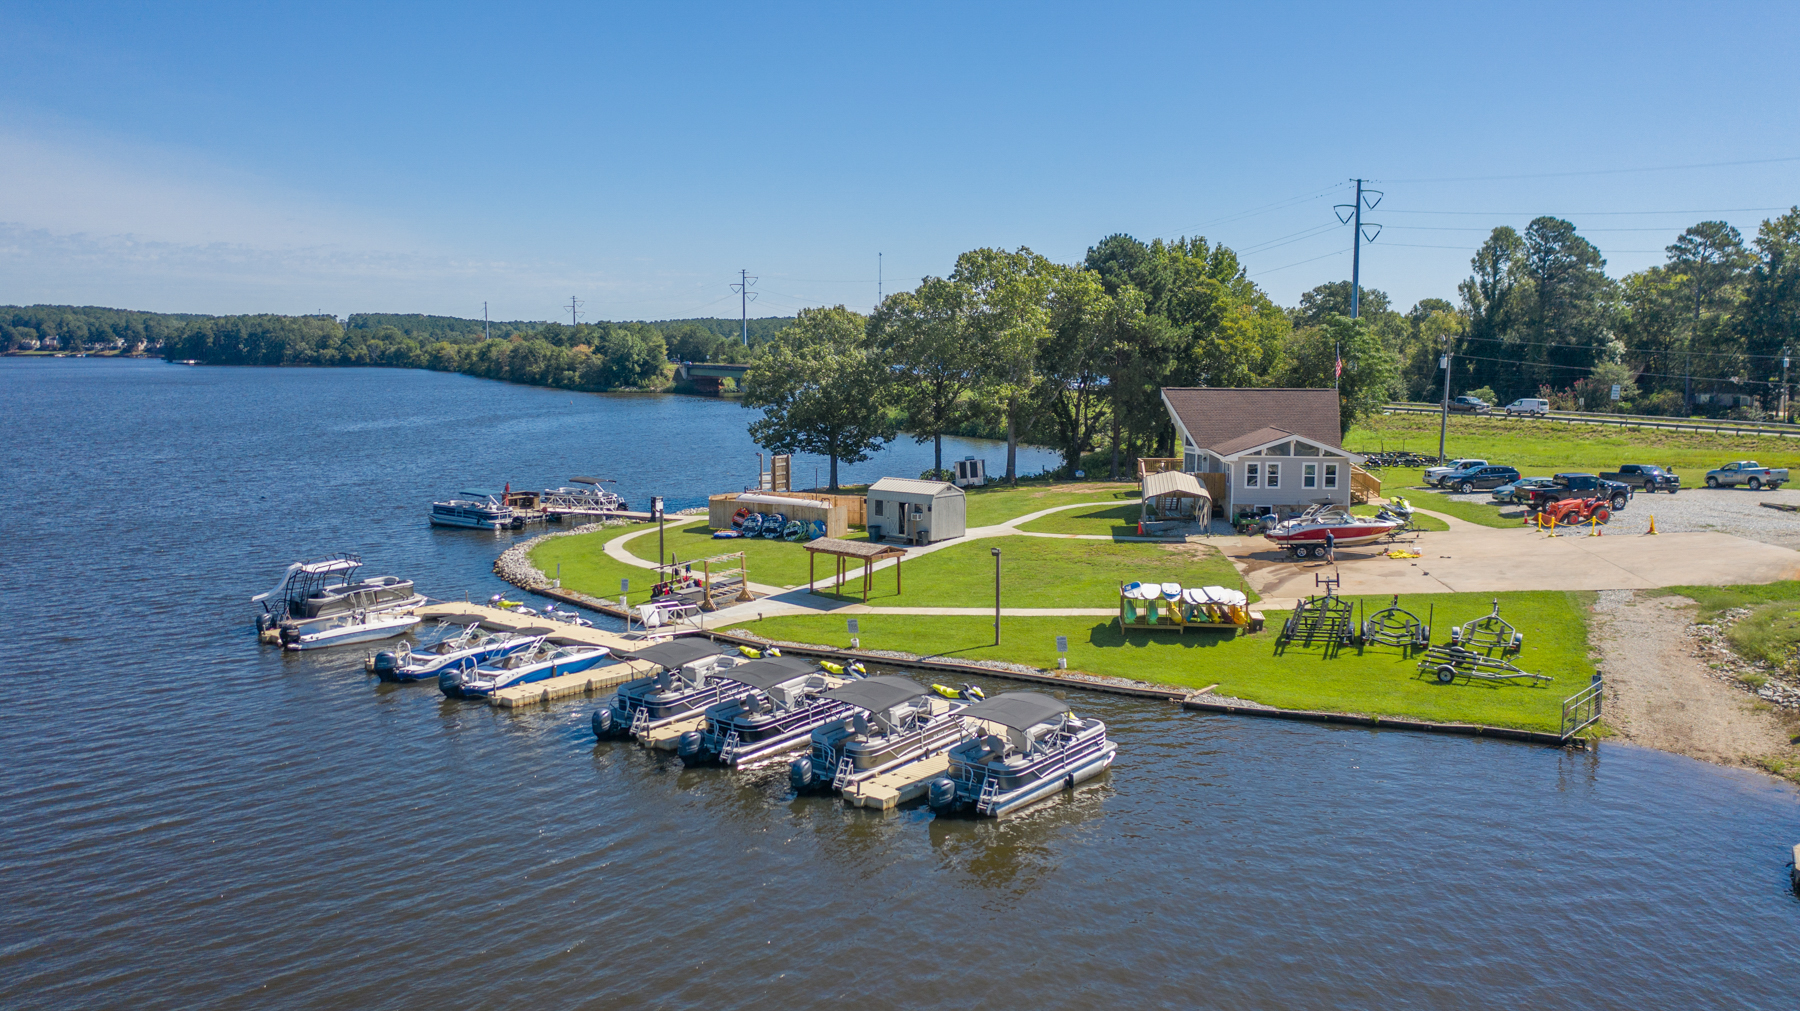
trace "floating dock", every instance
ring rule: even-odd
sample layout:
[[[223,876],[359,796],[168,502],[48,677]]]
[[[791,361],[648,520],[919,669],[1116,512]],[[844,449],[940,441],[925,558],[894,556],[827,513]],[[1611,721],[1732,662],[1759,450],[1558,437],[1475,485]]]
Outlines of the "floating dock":
[[[923,796],[928,792],[930,781],[946,774],[949,767],[949,752],[941,752],[862,782],[843,791],[844,802],[849,805],[884,810],[888,810]]]
[[[677,750],[679,739],[685,732],[692,730],[702,730],[706,718],[703,714],[672,722],[649,731],[637,740],[640,744],[657,750],[670,751]]]

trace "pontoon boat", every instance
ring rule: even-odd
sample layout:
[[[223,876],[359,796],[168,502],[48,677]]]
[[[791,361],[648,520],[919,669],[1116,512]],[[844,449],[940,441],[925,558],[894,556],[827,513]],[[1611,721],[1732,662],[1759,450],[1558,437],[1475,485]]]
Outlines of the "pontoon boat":
[[[1102,721],[1078,719],[1061,700],[1036,692],[1009,692],[969,707],[959,715],[972,726],[987,724],[991,731],[978,733],[950,749],[948,776],[933,781],[929,789],[929,805],[942,810],[971,804],[979,815],[998,816],[1071,787],[1104,771],[1113,760],[1118,746],[1108,741]]]
[[[291,564],[276,587],[250,599],[263,607],[256,620],[260,632],[282,625],[298,625],[359,611],[375,613],[410,608],[425,604],[425,598],[415,592],[412,581],[390,576],[354,579],[354,573],[364,565],[359,556],[351,553],[338,553],[323,559]]]
[[[498,530],[510,527],[513,521],[513,511],[503,500],[502,493],[482,490],[465,490],[459,493],[461,497],[432,503],[429,517],[432,525],[452,527],[490,529]]]
[[[748,685],[717,676],[743,661],[739,656],[725,654],[719,646],[704,638],[680,638],[617,654],[621,659],[646,661],[661,669],[658,674],[622,683],[608,705],[594,712],[592,723],[596,736],[603,739],[626,734],[637,736],[672,722],[696,716],[709,706],[745,695],[754,690]]]
[[[932,691],[905,677],[886,675],[851,682],[824,693],[826,697],[853,706],[853,712],[812,731],[810,756],[796,759],[790,766],[790,780],[796,791],[823,785],[838,791],[952,747],[965,736],[959,713],[965,710],[965,704],[935,697]]]
[[[749,686],[753,692],[706,708],[703,728],[680,735],[676,752],[688,766],[718,762],[740,769],[780,753],[807,746],[814,729],[852,714],[852,705],[826,695],[844,681],[826,674],[814,660],[774,656],[752,661],[714,676]]]

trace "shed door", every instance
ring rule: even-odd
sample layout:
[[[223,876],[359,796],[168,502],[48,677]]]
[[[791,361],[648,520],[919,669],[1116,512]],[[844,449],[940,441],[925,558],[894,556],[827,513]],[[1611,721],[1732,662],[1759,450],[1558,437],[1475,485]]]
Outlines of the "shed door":
[[[904,537],[908,532],[907,525],[909,510],[906,503],[903,501],[899,503],[898,516],[898,533]]]

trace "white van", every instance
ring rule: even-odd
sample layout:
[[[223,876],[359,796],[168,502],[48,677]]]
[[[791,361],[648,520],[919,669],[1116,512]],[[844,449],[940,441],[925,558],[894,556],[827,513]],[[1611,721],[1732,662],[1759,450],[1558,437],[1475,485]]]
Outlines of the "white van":
[[[1546,399],[1530,398],[1521,398],[1507,405],[1504,409],[1507,415],[1523,414],[1528,415],[1547,415],[1549,411],[1549,404]]]

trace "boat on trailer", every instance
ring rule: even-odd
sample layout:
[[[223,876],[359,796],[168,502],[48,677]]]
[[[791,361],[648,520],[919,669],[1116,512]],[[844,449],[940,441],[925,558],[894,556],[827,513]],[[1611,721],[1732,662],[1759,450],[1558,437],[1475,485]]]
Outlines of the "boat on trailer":
[[[942,811],[971,806],[977,814],[996,817],[1070,788],[1103,772],[1113,761],[1118,746],[1108,740],[1103,721],[1077,718],[1064,702],[1037,692],[1007,692],[967,708],[959,716],[973,727],[987,726],[950,749],[947,776],[931,781],[928,794],[929,805]]]
[[[431,524],[437,526],[500,530],[513,526],[514,516],[512,508],[505,503],[501,492],[482,490],[463,490],[457,498],[431,503],[429,518]]]
[[[591,724],[598,739],[627,735],[637,737],[667,724],[699,715],[708,707],[752,692],[751,686],[719,676],[745,660],[740,655],[728,654],[712,641],[694,636],[659,642],[637,650],[616,652],[621,659],[647,662],[659,668],[656,674],[628,681],[619,686],[607,705],[595,711]]]
[[[358,554],[337,553],[324,558],[290,565],[275,588],[251,598],[251,602],[262,605],[257,618],[258,631],[265,632],[284,626],[298,626],[356,612],[378,613],[412,608],[425,604],[425,598],[416,592],[412,581],[392,576],[357,578],[355,574],[364,564]]]
[[[851,714],[823,725],[811,732],[810,754],[790,764],[790,782],[797,791],[826,786],[839,791],[951,748],[966,736],[960,713],[966,709],[965,703],[939,697],[933,690],[902,676],[885,675],[854,681],[826,692],[825,696],[852,706]]]
[[[500,690],[580,672],[614,661],[607,647],[583,644],[557,645],[543,640],[535,649],[515,653],[470,669],[465,667],[441,670],[438,676],[439,689],[450,698],[482,698]]]
[[[1352,515],[1347,508],[1335,503],[1322,503],[1310,507],[1299,516],[1281,521],[1263,535],[1297,557],[1325,557],[1329,544],[1338,548],[1368,544],[1387,536],[1402,526],[1402,521],[1386,516],[1365,517]]]
[[[749,686],[752,692],[707,707],[703,728],[683,733],[677,741],[677,755],[688,765],[719,763],[740,769],[810,743],[814,729],[852,714],[852,704],[829,697],[830,690],[844,684],[843,679],[828,675],[815,661],[794,657],[768,656],[729,669],[714,676]]]
[[[409,613],[369,613],[359,611],[318,620],[298,626],[284,626],[280,629],[282,644],[286,650],[299,651],[377,641],[403,635],[423,620]]]
[[[416,649],[408,645],[398,650],[378,652],[373,659],[372,671],[383,681],[410,682],[437,678],[445,669],[473,669],[481,664],[536,647],[551,629],[532,629],[525,632],[492,632],[475,623],[459,629],[444,622],[444,632],[436,641]]]

